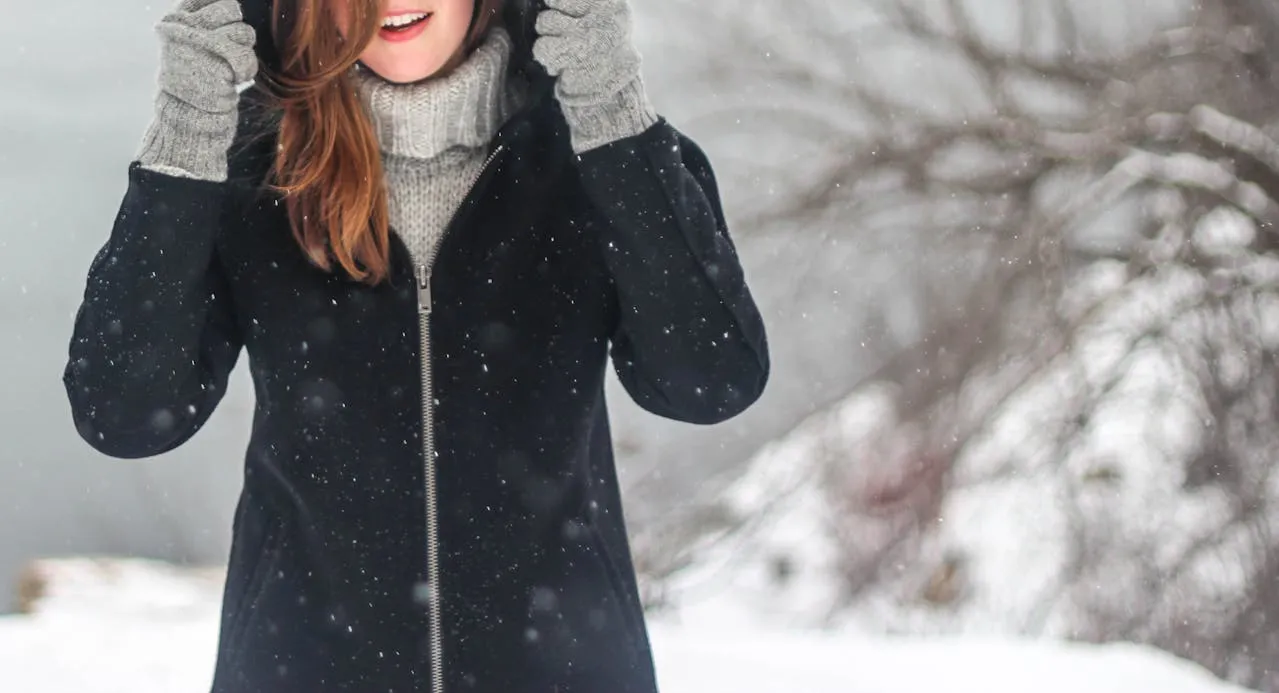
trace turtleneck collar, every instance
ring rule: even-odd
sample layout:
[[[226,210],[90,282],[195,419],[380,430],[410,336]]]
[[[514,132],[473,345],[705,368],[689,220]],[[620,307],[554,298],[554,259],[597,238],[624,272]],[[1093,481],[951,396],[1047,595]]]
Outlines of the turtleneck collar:
[[[446,76],[417,83],[404,85],[389,83],[365,68],[357,66],[354,72],[357,86],[371,118],[382,150],[389,155],[417,159],[435,159],[447,151],[459,148],[474,149],[486,146],[514,111],[514,99],[507,85],[507,71],[512,49],[511,39],[503,28],[494,28],[463,64]]]

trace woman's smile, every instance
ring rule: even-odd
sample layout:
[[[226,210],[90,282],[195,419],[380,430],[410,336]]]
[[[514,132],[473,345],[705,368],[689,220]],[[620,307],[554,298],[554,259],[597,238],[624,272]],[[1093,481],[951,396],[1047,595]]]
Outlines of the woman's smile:
[[[429,24],[434,13],[415,10],[402,10],[389,13],[384,16],[381,28],[378,33],[380,39],[390,42],[403,42],[411,40],[421,35]]]
[[[497,16],[497,9],[504,0],[483,0],[487,9],[482,16],[476,0],[337,0],[328,0],[341,35],[345,36],[358,20],[362,31],[370,28],[368,19],[374,21],[376,29],[361,53],[360,63],[386,81],[401,84],[416,83],[446,73],[464,61],[470,50],[474,49],[485,27]]]

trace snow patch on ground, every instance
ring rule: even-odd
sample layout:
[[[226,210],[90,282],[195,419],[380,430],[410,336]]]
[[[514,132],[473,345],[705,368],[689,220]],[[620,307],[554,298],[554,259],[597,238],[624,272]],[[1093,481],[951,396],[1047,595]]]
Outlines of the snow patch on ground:
[[[1244,693],[1242,689],[1217,681],[1200,668],[1158,652],[1132,646],[1097,647],[1037,641],[883,638],[740,627],[730,614],[721,613],[724,623],[678,624],[658,620],[651,629],[664,693],[934,693],[939,690],[981,693],[1077,693],[1131,693],[1138,690],[1165,693]],[[0,690],[27,693],[205,693],[208,689],[216,640],[219,586],[215,571],[191,571],[143,561],[79,561],[44,563],[45,575],[52,579],[32,615],[0,618]]]

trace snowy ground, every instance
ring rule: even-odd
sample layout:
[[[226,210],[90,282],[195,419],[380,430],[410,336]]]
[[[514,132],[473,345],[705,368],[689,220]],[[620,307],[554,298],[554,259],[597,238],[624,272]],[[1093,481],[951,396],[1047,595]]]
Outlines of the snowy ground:
[[[767,631],[689,623],[679,626],[656,622],[652,630],[664,693],[933,693],[940,691],[995,693],[1074,693],[1082,689],[1094,693],[1243,693],[1241,689],[1217,681],[1195,666],[1152,651],[1129,646],[1095,647],[1004,641],[886,639]],[[201,693],[207,691],[216,632],[218,581],[216,573],[193,573],[142,562],[80,562],[55,564],[54,577],[34,616],[0,617],[0,691],[30,693]]]

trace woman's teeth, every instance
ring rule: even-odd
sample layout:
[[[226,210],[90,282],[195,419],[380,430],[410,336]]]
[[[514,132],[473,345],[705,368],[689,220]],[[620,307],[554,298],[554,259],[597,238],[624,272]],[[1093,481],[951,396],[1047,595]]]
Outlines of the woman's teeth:
[[[431,13],[415,13],[392,16],[384,18],[382,25],[382,29],[399,30],[407,28],[420,22],[428,18]]]

